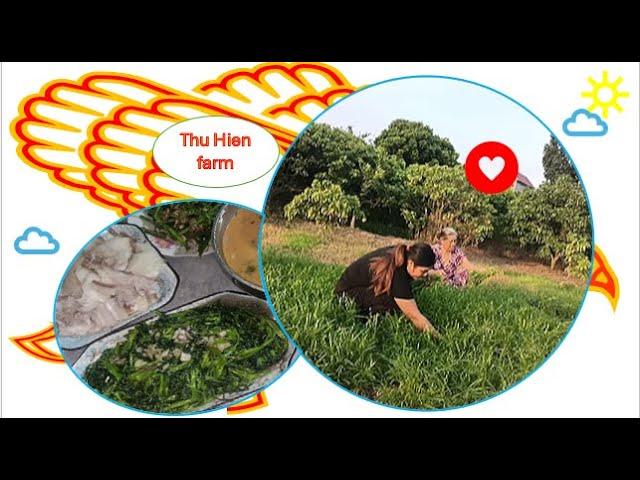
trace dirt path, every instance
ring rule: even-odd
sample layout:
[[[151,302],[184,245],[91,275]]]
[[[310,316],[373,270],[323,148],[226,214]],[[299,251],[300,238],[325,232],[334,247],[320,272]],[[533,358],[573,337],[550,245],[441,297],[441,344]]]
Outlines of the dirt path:
[[[320,262],[347,265],[357,258],[375,249],[403,242],[407,243],[412,241],[401,237],[385,236],[346,227],[335,227],[303,222],[297,222],[290,224],[283,224],[275,222],[266,222],[263,234],[264,245],[276,245],[280,246],[301,245],[301,249],[312,258]],[[546,277],[559,282],[575,284],[579,286],[584,285],[584,279],[577,279],[558,271],[551,271],[549,267],[538,262],[494,256],[478,248],[470,247],[464,249],[469,260],[473,266],[472,270],[480,272],[496,268],[506,271],[510,271]]]

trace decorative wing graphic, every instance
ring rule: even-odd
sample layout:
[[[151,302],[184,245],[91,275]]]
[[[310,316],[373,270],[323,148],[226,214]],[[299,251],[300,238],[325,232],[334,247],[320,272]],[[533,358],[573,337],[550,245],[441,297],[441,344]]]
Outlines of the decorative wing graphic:
[[[356,90],[336,68],[320,63],[264,63],[254,67],[231,70],[212,80],[204,82],[187,92],[134,75],[109,72],[96,72],[85,75],[78,80],[56,80],[45,85],[40,92],[24,99],[19,108],[19,112],[10,129],[18,144],[17,153],[26,164],[47,174],[52,181],[62,187],[83,193],[88,200],[119,215],[126,215],[138,209],[164,201],[185,198],[184,185],[163,173],[155,163],[151,152],[153,143],[161,132],[176,122],[205,115],[225,115],[249,120],[268,130],[276,138],[282,154],[309,121],[334,102]],[[618,280],[602,251],[596,246],[594,269],[589,289],[604,294],[615,311],[619,296]],[[41,344],[54,339],[52,325],[37,333],[10,338],[18,347],[35,358],[55,363],[63,363],[62,356]],[[229,413],[253,410],[267,405],[266,396],[262,392],[254,398],[229,409]]]
[[[327,65],[314,63],[277,64],[265,63],[251,69],[240,69],[227,72],[215,80],[202,83],[189,94],[147,79],[122,73],[89,73],[77,81],[57,80],[44,86],[40,93],[28,97],[21,103],[19,116],[12,123],[12,132],[18,143],[18,155],[29,165],[47,173],[52,181],[62,187],[82,192],[90,201],[123,215],[156,203],[185,197],[184,185],[163,173],[155,163],[151,152],[154,141],[163,130],[182,120],[209,115],[221,115],[241,118],[255,123],[270,131],[284,153],[297,134],[312,118],[333,102],[355,90],[340,72]]]
[[[248,400],[235,404],[227,408],[227,414],[230,415],[242,413],[246,413],[252,411],[263,408],[268,406],[268,403],[266,395],[263,390],[256,395]]]
[[[614,271],[611,267],[606,257],[600,248],[596,245],[594,259],[594,267],[589,288],[592,291],[601,293],[607,298],[612,308],[615,312],[620,295],[618,279]]]
[[[15,345],[26,353],[38,359],[54,363],[63,363],[64,361],[63,357],[58,353],[48,348],[42,344],[55,340],[55,335],[53,325],[50,325],[42,330],[28,335],[12,337],[10,339]]]
[[[147,79],[123,73],[101,72],[90,73],[77,80],[56,80],[45,85],[38,94],[27,97],[20,104],[18,117],[12,122],[11,131],[18,144],[17,153],[27,165],[47,173],[50,179],[59,186],[83,193],[88,200],[121,216],[156,203],[187,197],[182,191],[184,185],[163,173],[155,163],[151,150],[156,137],[172,124],[186,119],[209,115],[222,115],[236,117],[254,122],[266,129],[275,137],[282,154],[306,124],[329,105],[356,90],[339,71],[328,65],[317,63],[264,63],[253,68],[232,70],[211,81],[203,82],[191,92],[184,92]],[[63,363],[62,356],[41,344],[55,338],[52,324],[37,333],[10,338],[19,348],[35,358],[55,363]],[[266,395],[262,391],[253,398],[230,408],[229,413],[240,413],[267,406]]]

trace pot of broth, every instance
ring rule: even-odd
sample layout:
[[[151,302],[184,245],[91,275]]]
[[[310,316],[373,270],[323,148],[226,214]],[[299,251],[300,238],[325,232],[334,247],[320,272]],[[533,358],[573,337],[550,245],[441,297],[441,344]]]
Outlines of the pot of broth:
[[[264,294],[258,264],[258,235],[262,216],[249,210],[226,204],[219,213],[214,224],[212,237],[215,251],[225,271],[239,287],[246,291],[264,298]]]

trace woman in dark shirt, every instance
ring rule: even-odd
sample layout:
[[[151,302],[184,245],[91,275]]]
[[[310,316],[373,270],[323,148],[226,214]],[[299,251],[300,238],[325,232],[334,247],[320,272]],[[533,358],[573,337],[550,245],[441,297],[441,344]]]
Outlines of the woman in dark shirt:
[[[360,258],[348,266],[340,278],[335,288],[336,296],[346,296],[353,299],[361,312],[368,315],[377,313],[392,312],[400,312],[407,316],[418,330],[423,331],[437,335],[437,331],[425,316],[420,312],[412,293],[411,284],[415,279],[426,276],[429,271],[433,266],[435,261],[435,255],[432,248],[423,242],[408,246],[403,244],[379,249]]]

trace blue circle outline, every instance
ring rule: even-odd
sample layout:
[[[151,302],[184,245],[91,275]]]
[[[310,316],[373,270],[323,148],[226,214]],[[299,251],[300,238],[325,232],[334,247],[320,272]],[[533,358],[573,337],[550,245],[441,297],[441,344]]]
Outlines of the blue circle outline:
[[[177,413],[169,412],[154,412],[140,409],[118,402],[93,388],[76,372],[63,355],[63,349],[58,340],[58,330],[56,318],[56,306],[62,285],[72,267],[77,261],[81,253],[100,235],[114,225],[130,217],[146,210],[176,203],[197,202],[205,202],[231,205],[248,210],[261,216],[264,222],[264,214],[252,208],[232,202],[220,200],[193,198],[164,202],[137,210],[119,218],[102,229],[83,245],[69,263],[62,276],[57,288],[53,303],[53,324],[56,343],[65,364],[84,386],[100,397],[118,406],[140,413],[157,416],[189,416],[205,414],[226,408],[246,400],[265,390],[283,376],[301,356],[300,351],[295,343],[291,344],[296,348],[293,357],[287,364],[285,369],[271,381],[258,389],[234,400],[230,403],[226,403],[212,408],[190,412]],[[268,305],[279,327],[289,341],[289,336],[276,317],[275,311],[272,304],[267,300]],[[117,332],[111,332],[93,341],[81,348],[85,348],[93,342]],[[260,249],[258,249],[258,262],[261,267]]]
[[[270,182],[262,209],[262,221],[260,226],[258,251],[259,267],[266,299],[272,310],[275,318],[285,333],[287,337],[307,363],[330,382],[354,396],[376,405],[396,410],[407,411],[426,414],[470,407],[485,402],[505,393],[519,385],[541,368],[553,355],[566,339],[574,325],[584,305],[589,288],[595,255],[595,231],[594,220],[590,202],[583,180],[571,156],[559,138],[542,119],[521,103],[509,96],[493,88],[478,82],[457,77],[442,75],[409,75],[384,80],[359,88],[350,94],[340,99],[325,109],[308,123],[298,134],[282,157],[275,170]],[[266,209],[272,186],[289,153],[304,132],[329,110],[355,95],[368,89],[392,82],[409,79],[445,79],[470,84],[490,91],[512,102],[523,109],[532,116],[555,138],[570,162],[578,178],[586,199],[591,225],[591,262],[581,303],[565,333],[555,346],[534,369],[505,389],[476,401],[451,407],[425,409],[396,406],[380,402],[356,393],[336,381],[327,375],[314,364],[294,339],[289,335],[274,306],[270,296],[262,262],[263,254],[262,250],[264,226],[266,219]]]

